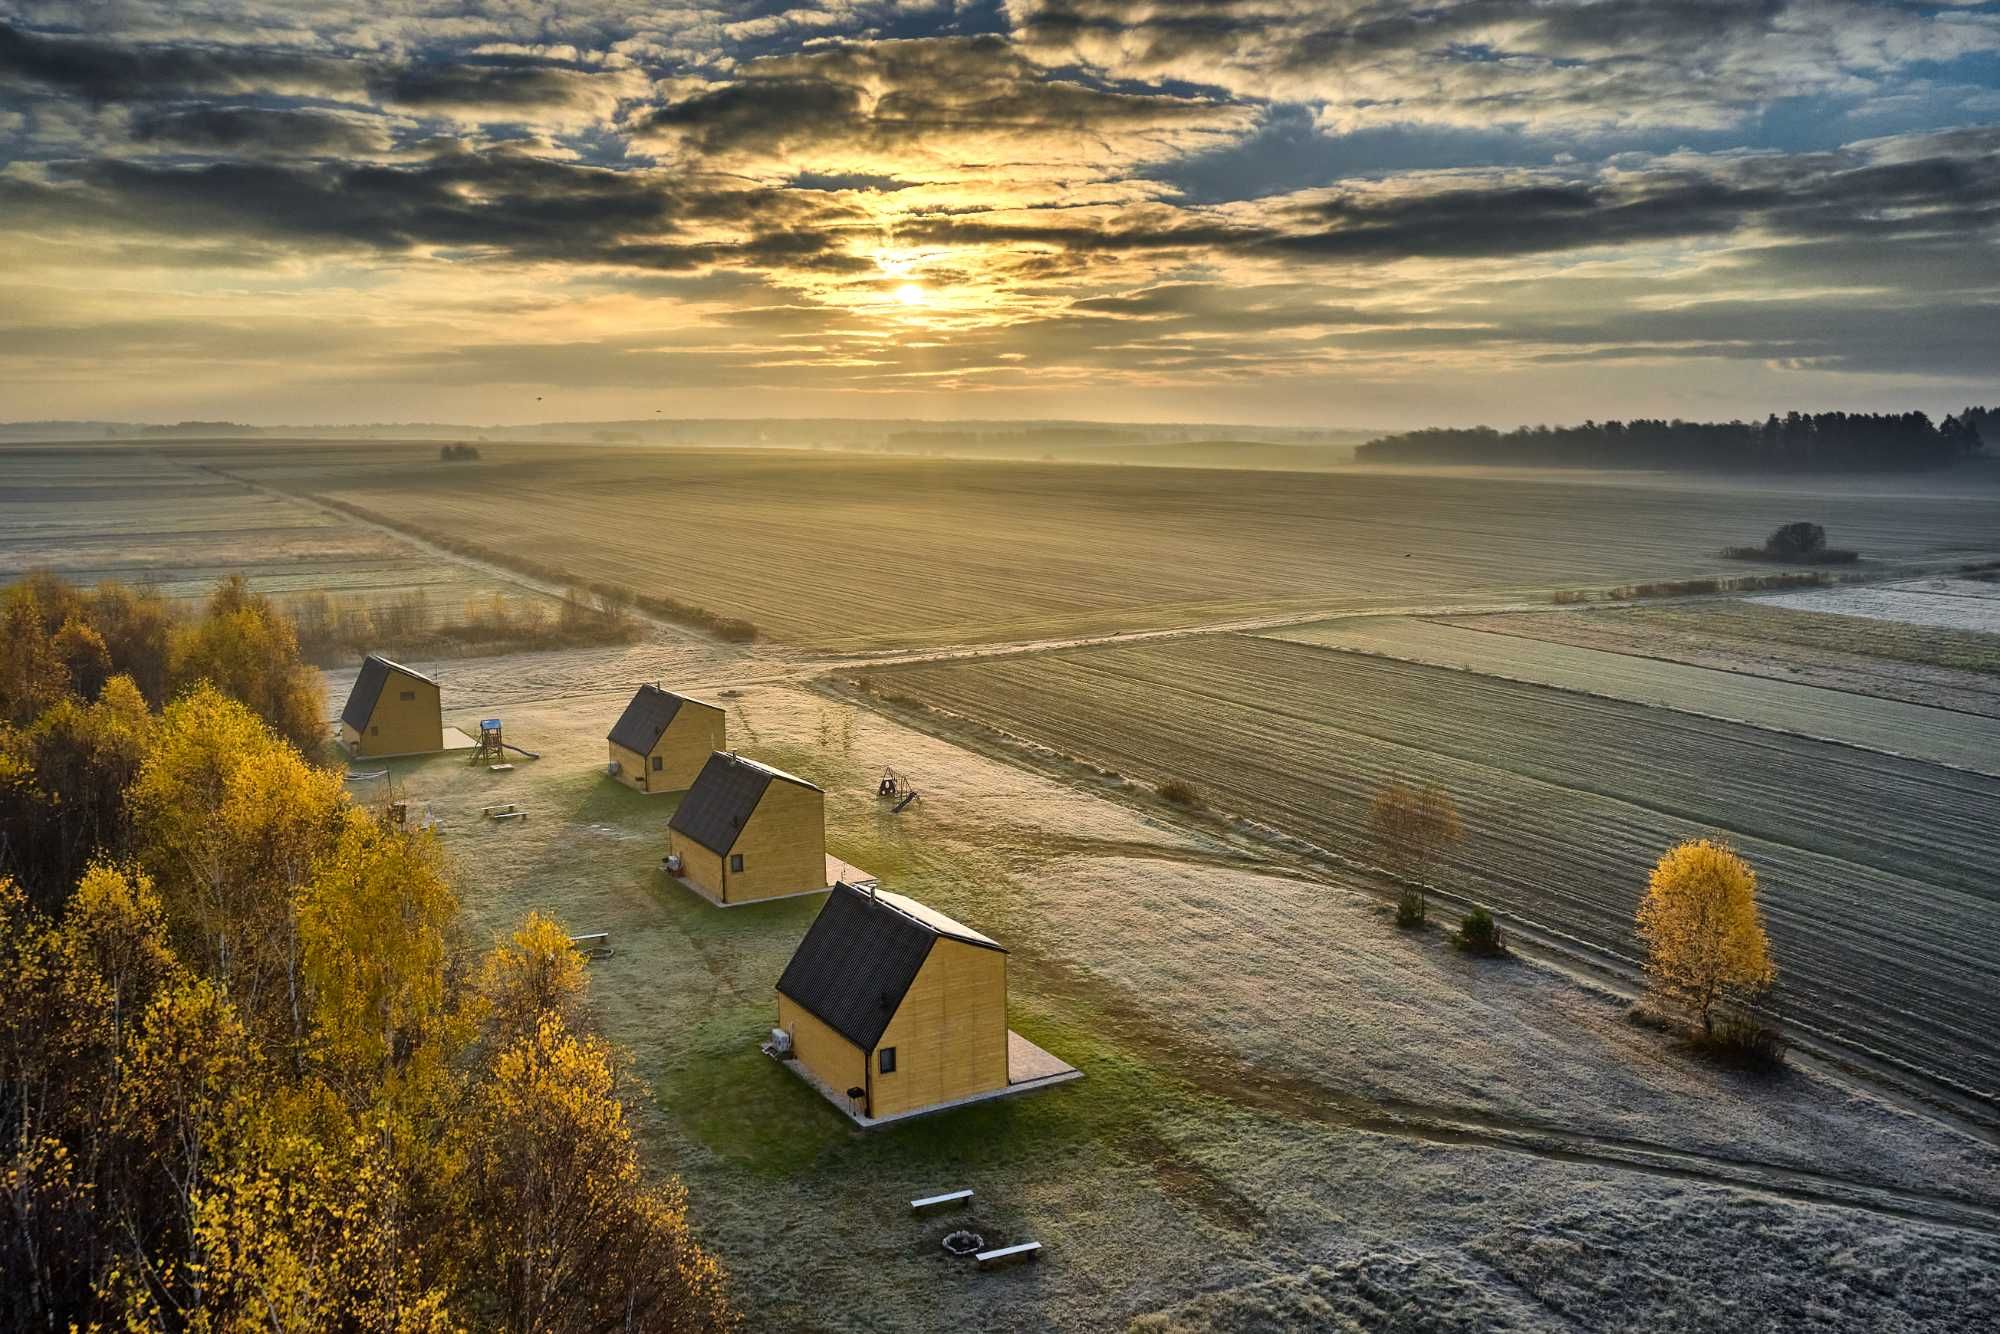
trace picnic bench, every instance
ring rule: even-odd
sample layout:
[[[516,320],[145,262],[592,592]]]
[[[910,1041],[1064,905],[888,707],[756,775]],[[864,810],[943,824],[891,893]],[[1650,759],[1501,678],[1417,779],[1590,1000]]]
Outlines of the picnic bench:
[[[970,1188],[912,1200],[911,1207],[913,1214],[921,1215],[934,1211],[959,1206],[970,1202],[974,1193]]]
[[[1043,1245],[1035,1240],[1010,1246],[979,1252],[975,1257],[979,1270],[988,1271],[1037,1259]]]

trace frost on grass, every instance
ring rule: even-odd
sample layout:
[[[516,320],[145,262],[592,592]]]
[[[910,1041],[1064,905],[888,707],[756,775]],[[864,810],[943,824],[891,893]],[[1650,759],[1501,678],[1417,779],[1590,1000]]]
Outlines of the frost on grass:
[[[1799,1071],[1775,1084],[1712,1070],[1674,1052],[1658,1034],[1624,1023],[1620,1004],[1532,966],[1497,966],[1395,931],[1369,897],[1312,880],[1132,858],[1063,859],[1038,876],[1034,902],[1047,920],[1046,941],[1151,1012],[1258,1065],[1280,1068],[1341,1094],[1495,1113],[1589,1134],[1609,1134],[1726,1156],[1845,1171],[1887,1183],[1927,1185],[1946,1178],[1973,1192],[2000,1196],[2000,1163],[1969,1141],[1847,1085]]]
[[[2000,584],[1965,579],[1931,578],[1867,587],[1846,587],[1781,594],[1756,599],[1776,606],[1947,629],[2000,634]]]

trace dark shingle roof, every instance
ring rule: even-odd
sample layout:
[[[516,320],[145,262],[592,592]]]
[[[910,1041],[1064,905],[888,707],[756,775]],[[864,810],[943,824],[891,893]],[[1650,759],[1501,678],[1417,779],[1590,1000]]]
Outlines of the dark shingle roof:
[[[718,854],[728,853],[771,782],[778,779],[817,791],[817,786],[776,768],[727,752],[713,752],[670,820],[670,828]]]
[[[640,687],[608,735],[609,741],[642,755],[649,754],[678,712],[684,700],[682,696],[666,691],[655,685],[648,684]]]
[[[954,920],[899,895],[867,892],[841,882],[836,886],[781,976],[777,989],[866,1052],[874,1049],[938,938],[944,936],[1005,953],[996,943]]]
[[[365,659],[341,714],[341,721],[358,731],[365,729],[391,672],[396,672],[430,684],[435,684],[430,678],[372,652]]]
[[[866,1052],[873,1050],[929,954],[938,935],[910,917],[845,884],[837,884],[784,971],[777,989]]]

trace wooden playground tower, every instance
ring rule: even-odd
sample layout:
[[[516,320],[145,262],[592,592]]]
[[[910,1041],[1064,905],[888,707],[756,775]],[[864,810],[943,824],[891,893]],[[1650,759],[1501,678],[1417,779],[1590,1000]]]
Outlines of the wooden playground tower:
[[[540,759],[538,754],[504,741],[501,718],[488,718],[480,721],[476,747],[472,753],[469,763],[473,766],[484,764],[491,766],[510,765],[504,752],[511,751],[530,759]]]

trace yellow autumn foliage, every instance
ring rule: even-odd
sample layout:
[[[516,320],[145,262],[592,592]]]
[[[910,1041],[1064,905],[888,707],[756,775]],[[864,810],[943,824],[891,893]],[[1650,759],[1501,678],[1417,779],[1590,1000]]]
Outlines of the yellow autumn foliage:
[[[494,1030],[503,1042],[532,1033],[543,1015],[553,1015],[568,1021],[575,1016],[575,1007],[585,987],[584,959],[560,924],[538,912],[532,912],[510,938],[486,957],[479,976],[478,989],[486,1003]]]
[[[94,704],[64,700],[35,724],[83,736],[98,711],[135,774],[111,813],[130,830],[129,859],[83,862],[58,915],[0,876],[0,1199],[13,1210],[0,1234],[0,1327],[215,1331],[348,1329],[386,1334],[437,1334],[454,1329],[712,1331],[735,1326],[719,1265],[692,1240],[679,1185],[646,1172],[632,1135],[614,1052],[586,1027],[584,963],[559,923],[536,914],[476,968],[456,946],[457,904],[434,835],[393,827],[352,806],[338,775],[310,764],[239,701],[201,685],[152,718],[132,682],[112,676]],[[0,746],[14,790],[87,791],[98,778],[87,747],[58,747],[62,765],[84,756],[78,783],[35,747]]]
[[[1776,975],[1756,898],[1756,876],[1750,865],[1724,844],[1703,838],[1680,842],[1664,854],[1655,867],[1637,914],[1638,933],[1648,947],[1647,974],[1662,994],[1685,1007],[1711,1030],[1714,1006],[1721,1001],[1746,999],[1770,987]]]

